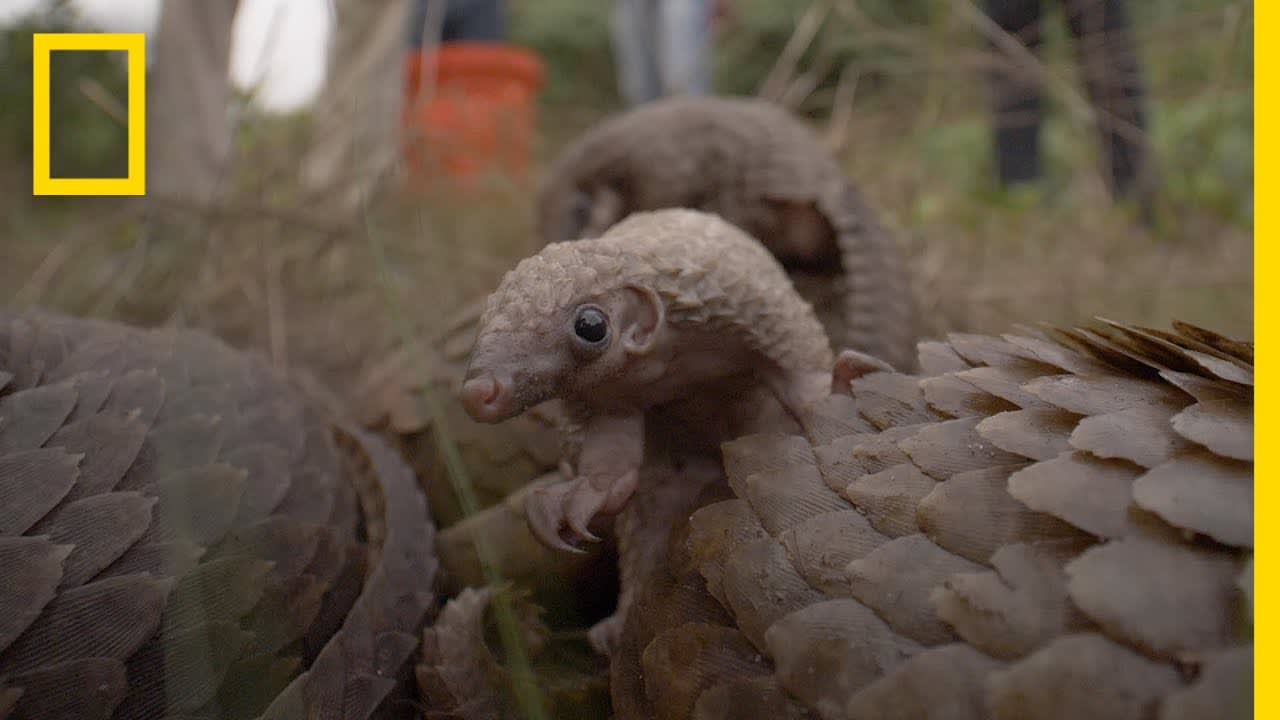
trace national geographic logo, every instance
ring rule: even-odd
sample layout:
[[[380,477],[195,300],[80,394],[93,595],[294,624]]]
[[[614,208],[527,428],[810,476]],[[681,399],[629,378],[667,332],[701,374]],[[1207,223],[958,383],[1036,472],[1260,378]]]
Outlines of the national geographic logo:
[[[38,33],[33,35],[33,195],[136,196],[145,194],[145,35],[141,33]],[[56,51],[123,51],[127,58],[127,171],[125,177],[93,178],[51,177],[50,64],[51,53]]]

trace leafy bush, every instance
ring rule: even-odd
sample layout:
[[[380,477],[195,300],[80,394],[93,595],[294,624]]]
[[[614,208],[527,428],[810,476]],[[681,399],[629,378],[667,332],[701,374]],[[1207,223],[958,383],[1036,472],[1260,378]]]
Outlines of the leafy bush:
[[[113,118],[104,108],[126,110],[127,76],[122,52],[53,52],[51,58],[50,107],[51,117],[51,169],[54,176],[104,177],[121,176],[127,166],[127,132],[120,118]],[[9,101],[0,104],[0,151],[11,166],[25,168],[29,177],[33,146],[32,109],[33,33],[70,31],[75,29],[75,16],[61,3],[57,3],[0,32],[0,88],[0,95]]]

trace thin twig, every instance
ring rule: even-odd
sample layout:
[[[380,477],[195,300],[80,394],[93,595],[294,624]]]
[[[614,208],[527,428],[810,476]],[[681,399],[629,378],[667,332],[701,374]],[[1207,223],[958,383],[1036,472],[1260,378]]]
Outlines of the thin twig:
[[[266,248],[262,250],[266,255],[266,261],[264,265],[269,343],[271,357],[274,365],[282,371],[287,371],[289,366],[288,357],[288,335],[286,323],[285,305],[281,279],[283,261],[279,250],[272,248]]]
[[[853,104],[858,83],[862,72],[854,62],[845,64],[840,73],[825,136],[826,143],[833,153],[840,154],[846,149],[849,138],[849,128],[853,114]]]
[[[438,79],[433,60],[442,40],[444,19],[447,8],[447,2],[428,3],[424,21],[422,43],[419,50],[420,83],[414,96],[410,99],[411,107],[417,107],[434,97]]]
[[[825,80],[834,64],[834,58],[828,53],[823,53],[814,61],[806,71],[789,83],[778,102],[782,106],[793,109],[798,109],[810,96],[823,80]]]
[[[419,396],[432,426],[437,449],[443,457],[448,477],[464,517],[473,517],[479,510],[479,503],[467,470],[449,426],[445,412],[434,392],[429,369],[422,362],[426,356],[420,349],[394,288],[389,265],[383,247],[373,228],[366,197],[361,204],[366,230],[365,234],[374,258],[380,284],[385,292],[387,306],[401,337],[402,345],[409,349],[411,357],[417,360],[420,383]],[[516,698],[525,716],[531,720],[543,720],[548,717],[541,691],[537,684],[510,598],[505,593],[495,593],[493,601],[494,617],[509,662]],[[498,555],[486,537],[477,537],[475,543],[476,552],[486,583],[497,588],[504,582],[499,566]]]
[[[1098,110],[1075,90],[1071,83],[1056,74],[1020,41],[1001,27],[970,0],[952,0],[954,5],[983,36],[1015,62],[1020,69],[1030,72],[1058,95],[1071,113],[1090,126],[1096,126],[1102,119],[1098,116],[1106,111]],[[1107,120],[1117,133],[1137,142],[1143,141],[1145,134],[1131,123],[1110,113],[1105,113]]]
[[[129,252],[125,262],[107,281],[100,297],[91,310],[90,315],[100,317],[110,317],[121,299],[133,285],[145,267],[149,246],[148,235],[144,231],[138,238]]]
[[[67,240],[62,240],[50,251],[31,274],[30,278],[14,296],[14,303],[20,305],[36,304],[41,301],[45,294],[50,280],[72,255],[71,247]]]
[[[127,127],[128,121],[127,117],[128,113],[126,108],[105,88],[96,79],[82,75],[77,82],[78,90],[92,103],[100,109],[114,122],[120,127]]]
[[[804,53],[812,43],[831,9],[830,0],[814,0],[804,12],[774,65],[758,90],[757,95],[768,100],[777,101],[781,98]]]
[[[258,204],[240,198],[220,202],[204,203],[178,196],[159,194],[149,195],[148,199],[161,208],[169,210],[202,215],[208,221],[220,220],[224,221],[245,222],[269,220],[281,222],[328,237],[338,237],[350,235],[356,229],[354,224],[333,219],[314,218],[315,213],[302,211],[284,207]]]

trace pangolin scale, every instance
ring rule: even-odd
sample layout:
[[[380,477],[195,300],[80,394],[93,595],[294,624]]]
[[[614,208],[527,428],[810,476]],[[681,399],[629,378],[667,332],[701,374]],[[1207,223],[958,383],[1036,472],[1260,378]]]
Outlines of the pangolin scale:
[[[379,440],[335,417],[261,361],[198,332],[138,329],[107,322],[28,312],[0,312],[0,578],[0,718],[317,718],[349,720],[402,714],[419,627],[434,599],[433,526],[413,476],[396,454]]]
[[[1252,716],[1252,347],[1182,323],[1166,331],[1103,321],[1098,327],[1024,329],[1000,337],[960,334],[920,345],[920,375],[869,372],[810,410],[801,434],[759,434],[732,440],[722,448],[731,497],[702,507],[674,532],[670,560],[638,600],[621,640],[633,652],[632,675],[613,687],[617,717],[698,718],[807,717],[836,718],[1244,718]]]

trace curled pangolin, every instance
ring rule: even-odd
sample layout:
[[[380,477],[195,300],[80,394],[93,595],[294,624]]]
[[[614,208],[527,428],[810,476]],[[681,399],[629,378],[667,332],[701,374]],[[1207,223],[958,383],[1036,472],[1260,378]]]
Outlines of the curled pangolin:
[[[638,680],[613,688],[618,717],[699,718],[808,717],[837,718],[1243,718],[1251,716],[1253,500],[1252,347],[1182,323],[1163,331],[1103,321],[1099,327],[1024,329],[998,337],[961,334],[920,345],[920,375],[867,372],[808,412],[803,432],[742,436],[724,445],[724,463],[733,497],[701,508],[676,533],[669,562],[637,601],[622,642],[631,644]]]
[[[812,128],[786,110],[760,98],[672,96],[646,104],[603,120],[564,150],[549,171],[538,198],[537,218],[541,235],[548,242],[596,236],[632,212],[684,206],[715,213],[757,238],[789,269],[802,294],[816,307],[835,346],[863,351],[905,371],[914,362],[915,310],[903,254]]]
[[[0,718],[325,718],[339,720],[403,715],[412,691],[407,661],[417,648],[418,630],[434,599],[433,526],[411,472],[390,447],[327,413],[263,362],[198,332],[143,330],[117,324],[35,313],[0,313],[0,578]]]

